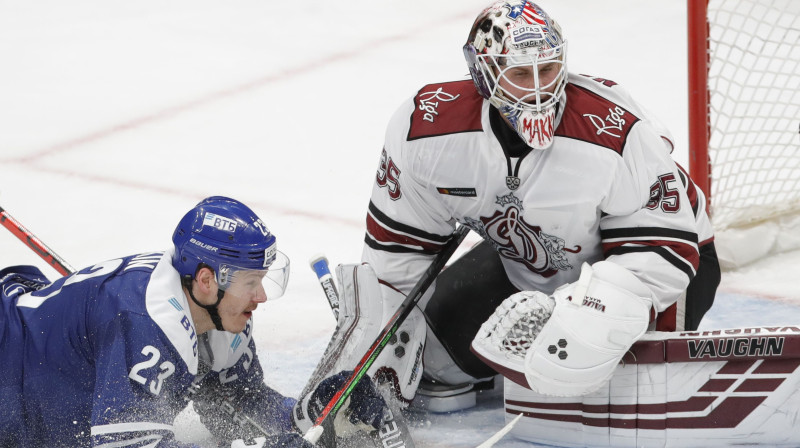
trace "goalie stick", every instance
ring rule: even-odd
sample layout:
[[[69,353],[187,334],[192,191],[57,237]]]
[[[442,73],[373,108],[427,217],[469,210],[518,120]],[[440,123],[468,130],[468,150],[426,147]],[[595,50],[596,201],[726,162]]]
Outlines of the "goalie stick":
[[[397,447],[413,447],[414,443],[402,417],[402,412],[398,407],[390,405],[389,419],[379,431],[372,441],[376,447],[390,446]],[[341,307],[340,312],[347,313],[350,306],[347,297],[341,298],[332,277],[327,258],[323,255],[317,255],[309,261],[310,267],[315,273],[333,310],[335,303]],[[308,389],[322,380],[326,373],[330,371],[340,352],[344,349],[343,345],[351,341],[347,339],[338,341],[338,345],[334,335],[320,363],[310,379],[306,389]],[[518,416],[476,448],[489,448],[493,446],[508,433],[522,416]],[[336,446],[336,441],[331,445],[332,438],[327,437],[327,431],[322,434],[326,442],[325,446]],[[348,325],[337,320],[338,324],[336,332],[346,330]],[[356,314],[355,321],[359,320],[358,314],[359,307],[355,307]],[[353,446],[349,439],[344,446]],[[355,446],[367,446],[362,443]]]
[[[0,223],[40,257],[62,275],[69,275],[76,270],[71,266],[46,245],[40,241],[37,237],[14,218],[4,209],[0,205]]]
[[[382,325],[380,319],[383,307],[379,301],[369,301],[380,293],[378,280],[371,268],[364,264],[340,265],[336,270],[340,283],[336,283],[332,277],[327,258],[320,255],[311,259],[309,263],[325,292],[332,310],[338,305],[338,315],[336,328],[321,359],[308,381],[301,396],[312,390],[325,378],[334,372],[350,368],[352,364],[369,346],[372,341],[380,332]],[[317,443],[327,448],[367,447],[380,448],[390,447],[397,448],[414,448],[415,444],[412,438],[403,414],[397,403],[390,399],[392,394],[387,385],[376,385],[386,402],[383,422],[376,431],[361,431],[354,433],[337,434],[331,427],[332,418],[325,421],[322,436]],[[366,276],[366,283],[375,286],[364,290],[357,280],[361,276]]]
[[[490,448],[492,447],[509,432],[513,429],[514,425],[520,420],[523,415],[524,414],[520,414],[512,420],[499,431],[476,448]]]
[[[358,382],[366,373],[388,342],[408,316],[449,259],[463,240],[469,231],[469,227],[461,226],[452,235],[450,239],[436,256],[431,264],[426,270],[397,310],[389,320],[379,335],[357,365],[345,384],[334,396],[322,411],[314,424],[307,432],[304,437],[308,442],[315,443],[323,433],[323,423],[331,415],[335,415],[350,395]]]
[[[385,345],[419,300],[463,240],[469,230],[467,227],[461,226],[428,268],[384,329],[343,388],[332,398],[312,428],[304,437],[314,444],[321,434],[321,424],[328,415],[335,413],[351,393],[354,386],[365,373],[380,353]],[[75,269],[0,206],[0,223],[63,276],[74,274]],[[321,283],[334,313],[338,316],[338,293],[330,273],[327,259],[323,256],[312,260],[311,264]],[[479,448],[489,448],[508,432],[519,418],[516,418],[494,436],[479,446]],[[266,438],[272,437],[264,429],[248,416],[238,412],[231,406],[230,413],[262,432]]]

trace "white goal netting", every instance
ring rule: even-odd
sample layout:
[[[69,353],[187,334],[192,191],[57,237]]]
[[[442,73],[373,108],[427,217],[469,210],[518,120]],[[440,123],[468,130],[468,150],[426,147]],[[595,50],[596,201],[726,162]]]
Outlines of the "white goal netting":
[[[759,225],[767,225],[766,235],[774,240],[768,244],[800,246],[800,0],[710,0],[708,6],[709,38],[709,111],[710,131],[709,154],[711,165],[711,210],[714,226],[724,241],[728,229],[751,229]],[[765,246],[769,243],[759,234],[744,237],[754,245]],[[774,232],[788,225],[799,225],[787,235],[774,236]],[[775,248],[758,247],[759,251]]]

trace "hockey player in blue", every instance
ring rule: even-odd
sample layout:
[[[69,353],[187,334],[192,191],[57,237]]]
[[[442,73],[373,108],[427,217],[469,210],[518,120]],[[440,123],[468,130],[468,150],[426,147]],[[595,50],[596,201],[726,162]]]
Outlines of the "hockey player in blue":
[[[0,323],[0,447],[190,447],[173,439],[173,420],[192,401],[202,421],[220,441],[267,436],[263,447],[310,447],[293,424],[292,410],[298,402],[266,386],[252,336],[252,313],[259,304],[282,295],[289,273],[289,260],[277,250],[276,239],[253,211],[238,201],[220,196],[205,199],[183,217],[173,235],[174,248],[162,253],[147,253],[106,261],[51,282],[34,266],[17,266],[0,270],[1,299]],[[362,380],[352,395],[347,413],[351,422],[378,428],[383,418],[384,401],[369,380]],[[348,376],[344,372],[322,381],[306,402],[327,402]]]

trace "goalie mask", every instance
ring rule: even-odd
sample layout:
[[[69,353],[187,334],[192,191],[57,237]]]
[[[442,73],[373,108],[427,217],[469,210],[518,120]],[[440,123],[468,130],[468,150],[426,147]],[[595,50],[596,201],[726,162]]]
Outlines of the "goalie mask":
[[[283,296],[289,275],[289,259],[277,249],[276,238],[257,215],[249,208],[240,202],[227,197],[213,196],[200,202],[181,219],[173,235],[174,252],[172,263],[194,302],[207,310],[218,330],[223,330],[217,307],[226,293],[242,297],[253,296],[270,300]],[[191,282],[201,267],[208,267],[213,270],[219,291],[217,302],[213,305],[203,305],[196,300],[192,292]]]
[[[567,82],[566,61],[566,42],[563,38],[558,24],[537,5],[527,0],[519,1],[497,1],[480,14],[474,23],[466,44],[463,48],[472,79],[479,93],[501,112],[506,120],[530,148],[545,149],[552,145],[556,122],[557,105],[562,96]]]

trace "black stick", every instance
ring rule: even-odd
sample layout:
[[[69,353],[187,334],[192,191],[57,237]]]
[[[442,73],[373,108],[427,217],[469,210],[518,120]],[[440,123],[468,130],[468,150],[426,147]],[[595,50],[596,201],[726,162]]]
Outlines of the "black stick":
[[[364,355],[343,387],[332,398],[318,417],[315,423],[303,437],[314,444],[322,434],[322,424],[328,416],[335,414],[348,398],[355,386],[371,366],[377,357],[383,350],[388,342],[411,312],[460,244],[469,231],[469,227],[461,226],[453,233],[451,238],[435,258],[395,313],[389,320],[374,342]]]

